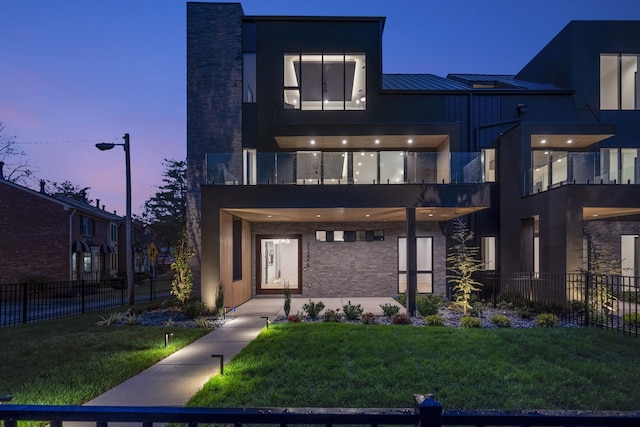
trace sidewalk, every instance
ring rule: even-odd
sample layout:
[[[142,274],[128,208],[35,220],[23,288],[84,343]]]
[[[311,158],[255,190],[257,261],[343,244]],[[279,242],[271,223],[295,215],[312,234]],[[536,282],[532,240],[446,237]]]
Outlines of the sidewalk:
[[[187,346],[181,349],[137,375],[127,380],[85,404],[87,406],[184,406],[187,402],[211,377],[219,372],[220,363],[219,358],[212,358],[211,354],[223,354],[225,365],[260,333],[267,323],[265,317],[272,319],[283,314],[283,297],[276,298],[255,298],[227,313],[234,319]],[[341,308],[350,301],[354,304],[361,304],[365,312],[381,313],[380,304],[389,303],[397,303],[391,298],[324,298],[313,300],[317,302],[322,300],[327,309]],[[302,310],[302,305],[308,302],[308,298],[292,297],[291,314]],[[65,426],[72,425],[65,422]]]

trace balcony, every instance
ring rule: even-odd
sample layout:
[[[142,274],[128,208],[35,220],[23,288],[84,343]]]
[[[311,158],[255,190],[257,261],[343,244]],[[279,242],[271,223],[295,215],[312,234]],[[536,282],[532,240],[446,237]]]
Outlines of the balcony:
[[[598,153],[594,152],[582,153],[565,152],[562,156],[551,159],[528,170],[524,177],[523,187],[525,196],[541,192],[567,184],[640,184],[640,169],[635,156],[631,158],[624,157],[624,151],[621,160],[606,153]]]
[[[205,183],[209,185],[331,185],[360,184],[398,184],[415,183],[436,184],[465,183],[474,184],[488,182],[495,175],[494,162],[485,162],[482,152],[415,152],[403,151],[355,152],[333,152],[311,151],[266,153],[257,153],[251,150],[246,150],[243,154],[230,154],[208,153],[205,157]]]

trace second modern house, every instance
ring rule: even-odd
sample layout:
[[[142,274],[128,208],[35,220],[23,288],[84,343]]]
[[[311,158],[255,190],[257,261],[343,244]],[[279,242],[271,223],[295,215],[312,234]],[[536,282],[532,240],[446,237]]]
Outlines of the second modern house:
[[[199,286],[204,302],[213,306],[218,283],[224,284],[227,305],[236,306],[256,296],[282,293],[285,287],[304,297],[392,296],[409,288],[426,293],[447,293],[445,258],[451,245],[452,219],[462,217],[474,235],[486,269],[500,272],[567,273],[584,267],[585,223],[612,247],[628,275],[640,274],[640,170],[637,157],[640,146],[640,22],[571,22],[516,75],[451,74],[445,77],[428,74],[382,74],[382,41],[385,17],[313,17],[245,16],[240,4],[187,3],[187,111],[188,219],[197,241]]]

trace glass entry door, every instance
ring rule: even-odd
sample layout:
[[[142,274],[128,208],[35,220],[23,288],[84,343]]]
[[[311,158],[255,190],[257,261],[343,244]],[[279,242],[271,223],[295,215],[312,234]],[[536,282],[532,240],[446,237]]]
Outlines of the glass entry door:
[[[257,293],[262,294],[281,294],[287,286],[292,293],[301,293],[301,236],[297,235],[286,235],[274,236],[270,235],[268,236],[257,236],[257,240],[256,273]]]

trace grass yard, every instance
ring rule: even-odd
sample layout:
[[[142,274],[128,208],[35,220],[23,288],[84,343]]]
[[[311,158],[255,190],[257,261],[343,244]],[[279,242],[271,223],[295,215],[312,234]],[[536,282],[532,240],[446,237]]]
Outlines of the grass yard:
[[[422,328],[397,325],[390,326],[325,323],[273,324],[225,367],[225,375],[213,377],[190,402],[188,406],[234,407],[288,406],[343,407],[411,407],[413,393],[433,393],[446,409],[557,409],[640,410],[640,339],[594,328],[462,329],[438,327]]]
[[[0,361],[0,396],[14,395],[13,404],[53,404],[70,405],[83,404],[209,332],[205,329],[144,327],[138,326],[95,326],[100,316],[105,316],[119,309],[112,309],[108,311],[92,313],[12,327],[0,328],[0,342],[2,346]],[[174,332],[168,347],[164,346],[164,332]]]

